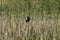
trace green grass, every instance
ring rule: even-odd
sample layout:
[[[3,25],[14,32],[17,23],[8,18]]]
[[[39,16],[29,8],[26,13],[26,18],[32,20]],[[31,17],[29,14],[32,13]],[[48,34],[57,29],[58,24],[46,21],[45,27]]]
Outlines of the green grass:
[[[0,0],[0,40],[59,40],[60,38],[60,11],[59,13],[60,9],[60,1],[58,0],[1,0],[3,1]],[[30,22],[28,23],[26,23],[26,17],[29,16],[30,18]]]

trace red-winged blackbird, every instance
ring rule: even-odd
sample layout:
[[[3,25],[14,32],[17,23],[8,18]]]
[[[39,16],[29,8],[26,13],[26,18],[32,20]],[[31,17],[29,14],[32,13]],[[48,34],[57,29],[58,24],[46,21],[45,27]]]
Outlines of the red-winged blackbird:
[[[26,23],[30,21],[30,17],[28,16],[27,15]]]

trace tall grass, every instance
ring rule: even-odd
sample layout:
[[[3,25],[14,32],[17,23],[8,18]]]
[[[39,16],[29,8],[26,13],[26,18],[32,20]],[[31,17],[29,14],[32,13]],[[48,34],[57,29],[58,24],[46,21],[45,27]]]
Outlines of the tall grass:
[[[0,40],[60,40],[60,11],[59,13],[60,10],[60,6],[59,8],[60,4],[60,1],[58,0],[0,0]],[[29,16],[30,18],[30,22],[26,23],[26,17]]]

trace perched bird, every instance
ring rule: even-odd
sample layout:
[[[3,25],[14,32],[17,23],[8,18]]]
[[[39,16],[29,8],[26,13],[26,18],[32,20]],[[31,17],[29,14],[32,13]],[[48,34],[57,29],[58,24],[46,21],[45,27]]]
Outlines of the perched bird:
[[[30,17],[28,16],[27,15],[26,22],[26,23],[30,21]]]

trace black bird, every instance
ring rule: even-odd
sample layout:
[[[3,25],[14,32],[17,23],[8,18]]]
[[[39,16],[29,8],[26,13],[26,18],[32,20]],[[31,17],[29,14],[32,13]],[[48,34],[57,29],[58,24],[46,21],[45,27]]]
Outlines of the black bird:
[[[27,15],[26,22],[26,23],[30,21],[30,17],[28,16]]]

